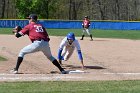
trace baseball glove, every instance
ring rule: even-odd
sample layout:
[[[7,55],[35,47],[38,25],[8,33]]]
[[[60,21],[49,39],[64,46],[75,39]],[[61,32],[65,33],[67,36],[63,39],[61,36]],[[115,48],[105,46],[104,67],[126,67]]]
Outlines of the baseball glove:
[[[15,26],[17,27],[13,28],[13,32],[12,30],[13,33],[17,33],[21,30],[22,30],[21,26]]]
[[[89,27],[89,25],[83,25],[85,26],[83,27],[88,29]]]

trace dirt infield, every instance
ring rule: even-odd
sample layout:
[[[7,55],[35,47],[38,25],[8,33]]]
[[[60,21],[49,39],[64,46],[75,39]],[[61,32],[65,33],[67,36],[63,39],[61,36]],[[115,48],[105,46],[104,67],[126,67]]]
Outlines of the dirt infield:
[[[39,52],[32,54],[26,55],[21,65],[19,70],[20,74],[15,74],[17,75],[11,74],[9,73],[10,69],[11,69],[15,66],[17,58],[17,56],[20,50],[21,49],[25,46],[31,43],[27,36],[18,39],[16,38],[12,35],[0,35],[0,55],[5,57],[9,60],[8,61],[0,62],[0,81],[49,81],[54,80],[77,81],[82,80],[80,81],[91,80],[140,80],[140,56],[139,58],[140,52],[140,40],[117,39],[98,38],[94,38],[94,41],[90,41],[90,38],[86,37],[83,41],[79,40],[81,47],[83,55],[84,61],[85,67],[86,65],[85,73],[79,73],[69,74],[65,75],[59,74],[59,70],[40,52]],[[67,70],[81,70],[80,66],[81,66],[79,59],[78,61],[78,56],[76,52],[76,50],[68,62],[63,62],[63,67]],[[59,44],[63,38],[64,37],[49,37],[51,38],[50,45],[52,53],[56,58]]]

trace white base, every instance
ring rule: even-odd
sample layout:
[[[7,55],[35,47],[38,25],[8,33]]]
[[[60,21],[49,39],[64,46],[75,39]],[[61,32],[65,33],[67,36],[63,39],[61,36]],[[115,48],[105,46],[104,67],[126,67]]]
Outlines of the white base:
[[[78,73],[80,74],[81,73],[86,73],[83,71],[79,70],[75,70],[73,71],[69,71],[69,74],[73,74],[76,73],[74,74]]]

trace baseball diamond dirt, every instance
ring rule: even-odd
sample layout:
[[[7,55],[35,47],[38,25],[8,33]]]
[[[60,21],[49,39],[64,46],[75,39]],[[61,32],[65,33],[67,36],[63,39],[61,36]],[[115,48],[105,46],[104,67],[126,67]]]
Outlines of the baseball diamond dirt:
[[[15,68],[16,60],[16,59],[21,48],[31,43],[28,38],[29,37],[25,36],[21,38],[15,38],[14,35],[0,35],[0,55],[8,59],[8,61],[1,61],[0,64],[0,81],[50,81],[55,80],[74,81],[101,80],[140,80],[140,56],[139,58],[140,52],[140,40],[118,39],[98,38],[94,38],[92,42],[88,37],[81,41],[79,36],[77,38],[81,46],[82,51],[84,60],[84,65],[85,63],[86,68],[84,72],[78,73],[64,74],[60,74],[59,70],[46,58],[44,56],[41,52],[39,52],[32,54],[26,55],[19,69],[19,74],[11,74],[10,71],[14,66]],[[69,61],[63,62],[63,67],[67,70],[71,71],[76,70],[80,70],[81,72],[81,65],[78,59],[78,55],[75,51],[71,58],[70,57]],[[57,59],[57,55],[59,44],[64,37],[57,37],[51,36],[50,39],[50,44],[52,53]]]

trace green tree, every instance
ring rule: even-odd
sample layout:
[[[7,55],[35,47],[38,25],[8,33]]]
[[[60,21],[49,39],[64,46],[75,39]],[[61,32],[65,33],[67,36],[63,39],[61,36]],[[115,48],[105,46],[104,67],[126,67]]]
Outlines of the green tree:
[[[38,14],[39,18],[47,18],[48,19],[50,15],[49,16],[49,12],[55,11],[54,8],[55,10],[54,6],[55,8],[54,4],[51,3],[55,3],[55,0],[16,0],[16,2],[17,14],[18,18],[24,18],[28,16],[28,15],[33,13],[34,14]]]

